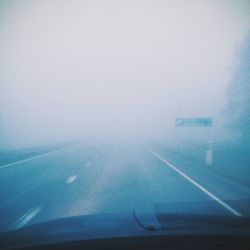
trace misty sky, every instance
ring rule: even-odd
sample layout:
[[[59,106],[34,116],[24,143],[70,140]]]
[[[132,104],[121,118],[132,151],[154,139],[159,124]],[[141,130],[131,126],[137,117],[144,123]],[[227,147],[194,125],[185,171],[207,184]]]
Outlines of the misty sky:
[[[1,147],[44,143],[89,136],[102,137],[111,135],[115,137],[144,136],[164,136],[174,125],[175,118],[179,116],[207,116],[218,117],[226,104],[225,91],[228,82],[232,76],[238,50],[244,37],[250,28],[250,2],[246,1],[166,1],[155,0],[149,1],[99,1],[27,0],[19,1],[0,1],[0,115],[1,122],[0,127]]]

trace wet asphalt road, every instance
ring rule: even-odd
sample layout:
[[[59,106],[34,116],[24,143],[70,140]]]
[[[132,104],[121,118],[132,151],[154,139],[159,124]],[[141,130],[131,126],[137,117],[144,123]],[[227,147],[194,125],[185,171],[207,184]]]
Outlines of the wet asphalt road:
[[[200,201],[213,201],[216,205],[216,213],[237,216],[250,215],[249,203],[250,195],[249,189],[222,176],[218,176],[207,169],[196,166],[161,147],[154,145],[130,144],[126,145],[89,145],[80,144],[59,149],[53,150],[20,160],[15,159],[10,163],[0,165],[0,232],[24,227],[24,226],[49,220],[71,216],[88,214],[109,213],[130,213],[136,208],[151,204]]]

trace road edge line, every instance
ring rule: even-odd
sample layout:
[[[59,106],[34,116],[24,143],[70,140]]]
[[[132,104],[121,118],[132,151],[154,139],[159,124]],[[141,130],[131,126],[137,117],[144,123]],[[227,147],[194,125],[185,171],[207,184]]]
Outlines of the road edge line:
[[[67,148],[63,148],[52,151],[45,153],[35,156],[27,158],[23,160],[18,161],[4,165],[0,166],[0,170],[1,169],[14,166],[17,165],[27,162],[38,159],[44,157],[51,155],[64,150],[69,147],[65,147]]]
[[[183,177],[190,182],[195,186],[206,194],[211,198],[222,206],[229,211],[234,215],[239,217],[243,215],[236,210],[223,201],[215,195],[209,191],[204,187],[188,176],[187,175],[172,164],[161,156],[143,145],[144,148],[151,153],[156,157],[167,165]]]

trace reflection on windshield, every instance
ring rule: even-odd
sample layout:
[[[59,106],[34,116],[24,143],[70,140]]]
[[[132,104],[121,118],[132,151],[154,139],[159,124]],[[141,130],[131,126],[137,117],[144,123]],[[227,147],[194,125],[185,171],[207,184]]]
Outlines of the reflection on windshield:
[[[18,229],[41,222],[78,215],[130,213],[141,207],[146,208],[158,203],[162,214],[196,215],[246,217],[250,215],[250,159],[249,154],[250,118],[250,14],[248,1],[191,1],[104,1],[25,1],[1,1],[0,6],[0,36],[1,40],[0,79],[0,218],[0,232]]]

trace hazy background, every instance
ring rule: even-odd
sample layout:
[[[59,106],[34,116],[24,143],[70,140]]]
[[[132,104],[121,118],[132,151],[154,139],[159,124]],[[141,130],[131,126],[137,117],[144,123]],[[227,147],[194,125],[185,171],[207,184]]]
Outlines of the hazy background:
[[[224,127],[222,113],[227,103],[226,89],[230,80],[233,76],[238,51],[243,40],[250,28],[250,1],[220,1],[216,0],[202,1],[93,1],[34,0],[12,1],[0,0],[0,149],[15,148],[77,139],[90,140],[121,140],[133,138],[171,140],[175,140],[175,117],[213,117],[215,122],[213,132],[214,138],[222,135],[228,136]]]

